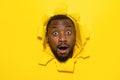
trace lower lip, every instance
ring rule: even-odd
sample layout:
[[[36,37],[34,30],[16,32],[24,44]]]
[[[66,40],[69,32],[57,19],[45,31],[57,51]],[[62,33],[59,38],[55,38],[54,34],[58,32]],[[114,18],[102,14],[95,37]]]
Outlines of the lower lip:
[[[58,52],[61,54],[66,54],[68,50],[68,47],[66,50],[62,50],[58,49]]]

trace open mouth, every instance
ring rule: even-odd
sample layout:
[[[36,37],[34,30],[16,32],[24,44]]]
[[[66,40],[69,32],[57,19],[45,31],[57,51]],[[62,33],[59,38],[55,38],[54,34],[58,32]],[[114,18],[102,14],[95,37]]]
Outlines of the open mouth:
[[[59,47],[60,50],[65,50],[69,47],[63,46]]]
[[[63,55],[67,53],[68,51],[69,46],[64,44],[63,44],[59,46],[58,47],[58,52]]]

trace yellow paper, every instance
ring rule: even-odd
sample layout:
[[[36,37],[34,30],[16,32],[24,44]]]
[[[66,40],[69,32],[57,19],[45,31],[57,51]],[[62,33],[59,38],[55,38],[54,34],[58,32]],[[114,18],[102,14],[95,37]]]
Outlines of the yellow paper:
[[[68,12],[72,13],[73,12],[79,12],[80,14],[80,18],[81,24],[82,24],[87,27],[90,32],[90,40],[86,46],[85,47],[87,53],[89,53],[90,57],[88,60],[83,60],[80,62],[81,66],[79,67],[81,67],[76,74],[80,74],[80,77],[73,77],[76,75],[68,74],[63,74],[66,76],[59,79],[64,80],[76,80],[79,78],[82,80],[120,80],[120,47],[119,49],[120,43],[120,37],[119,39],[120,31],[120,1],[118,0],[56,0],[42,0],[44,1],[38,0],[0,0],[0,80],[40,80],[44,79],[45,80],[44,78],[49,79],[53,78],[57,80],[57,76],[61,77],[63,73],[59,74],[61,75],[55,74],[58,71],[54,71],[55,65],[54,66],[52,62],[48,67],[50,68],[46,69],[45,68],[38,65],[39,61],[39,55],[42,49],[41,48],[39,40],[37,39],[39,26],[41,25],[41,17],[45,14],[43,13],[48,13],[52,14],[52,10],[56,8],[57,4],[58,3],[62,2],[63,3],[67,3],[69,7],[67,8],[69,8]],[[49,70],[48,74],[44,74]],[[41,76],[42,73],[45,76]]]

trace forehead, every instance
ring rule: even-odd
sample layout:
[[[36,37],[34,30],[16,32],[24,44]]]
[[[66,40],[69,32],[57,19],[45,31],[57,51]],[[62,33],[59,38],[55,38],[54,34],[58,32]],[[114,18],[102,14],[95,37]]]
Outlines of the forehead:
[[[60,20],[52,20],[50,24],[49,23],[49,27],[54,27],[52,26],[56,27],[61,25],[67,27],[74,27],[74,25],[72,21],[68,19],[64,19]]]

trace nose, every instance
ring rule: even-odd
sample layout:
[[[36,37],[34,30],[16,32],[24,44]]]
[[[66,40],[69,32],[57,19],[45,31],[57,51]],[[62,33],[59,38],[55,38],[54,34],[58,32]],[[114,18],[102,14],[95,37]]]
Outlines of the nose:
[[[64,34],[60,34],[59,38],[59,42],[67,42],[67,39],[65,34],[63,33]]]

